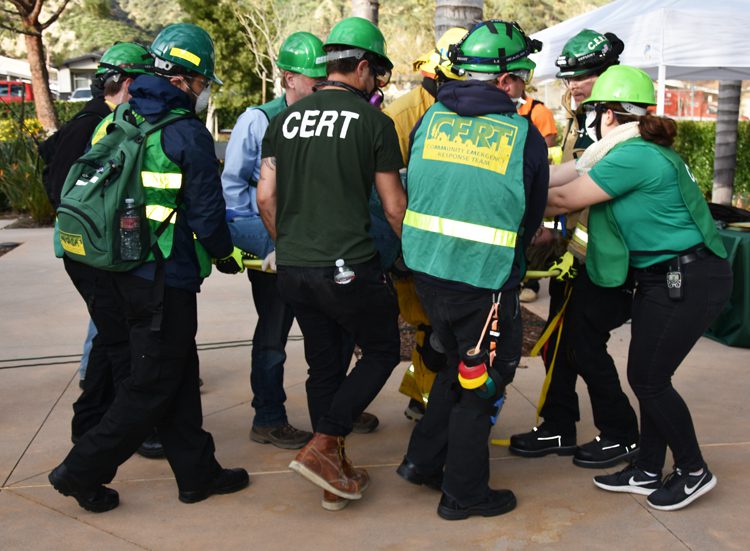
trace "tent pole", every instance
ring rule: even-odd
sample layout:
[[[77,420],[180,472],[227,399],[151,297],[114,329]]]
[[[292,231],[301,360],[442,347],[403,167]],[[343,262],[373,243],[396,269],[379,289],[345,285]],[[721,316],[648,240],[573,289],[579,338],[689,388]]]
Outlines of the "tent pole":
[[[665,107],[665,90],[666,70],[666,66],[662,64],[658,65],[657,86],[657,110],[656,112],[657,116],[663,116]]]

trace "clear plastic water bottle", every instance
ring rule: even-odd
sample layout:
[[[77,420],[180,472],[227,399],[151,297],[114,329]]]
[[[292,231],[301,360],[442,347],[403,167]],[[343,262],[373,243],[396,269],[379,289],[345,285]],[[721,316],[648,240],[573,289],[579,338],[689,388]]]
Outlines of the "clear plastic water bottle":
[[[140,221],[140,214],[135,205],[135,200],[132,198],[125,198],[125,208],[120,218],[120,255],[122,260],[129,261],[139,260],[141,256]]]
[[[346,265],[343,259],[337,259],[335,263],[336,267],[334,275],[334,280],[337,284],[344,285],[348,284],[355,279],[356,275],[352,268]]]

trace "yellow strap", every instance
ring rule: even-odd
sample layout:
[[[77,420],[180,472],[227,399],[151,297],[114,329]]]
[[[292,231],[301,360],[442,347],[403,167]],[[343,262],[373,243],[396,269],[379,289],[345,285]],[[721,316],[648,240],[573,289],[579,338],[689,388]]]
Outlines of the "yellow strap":
[[[557,327],[557,325],[561,323],[561,319],[566,308],[571,295],[569,280],[564,291],[566,296],[563,304],[561,308],[552,320],[547,326],[545,330],[542,334],[539,339],[530,352],[531,357],[537,356],[540,352],[541,348],[545,345]]]
[[[182,181],[182,173],[165,173],[142,171],[141,175],[143,186],[148,188],[167,189],[180,189]]]
[[[515,248],[517,234],[514,232],[436,216],[419,213],[407,209],[403,224],[422,230],[448,236],[497,246]]]
[[[554,368],[558,351],[564,324],[564,317],[560,321],[559,329],[556,341],[552,359],[549,365],[541,390],[537,408],[535,425],[539,425],[539,419],[542,408],[543,408],[551,381]]]

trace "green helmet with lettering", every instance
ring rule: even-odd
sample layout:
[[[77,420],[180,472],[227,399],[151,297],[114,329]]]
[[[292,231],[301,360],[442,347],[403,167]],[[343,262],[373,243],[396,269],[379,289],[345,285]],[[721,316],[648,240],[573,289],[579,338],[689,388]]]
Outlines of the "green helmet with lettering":
[[[366,19],[358,17],[350,17],[344,19],[335,25],[328,36],[324,46],[347,46],[373,53],[383,59],[392,69],[393,65],[386,52],[386,42],[382,33],[373,23]]]
[[[283,70],[302,74],[314,78],[326,77],[325,53],[323,49],[323,42],[313,34],[306,32],[295,32],[288,37],[281,46],[276,63],[279,68]]]
[[[131,42],[118,42],[105,51],[100,60],[95,74],[105,78],[113,73],[142,74],[153,71],[154,63],[153,58],[146,48],[139,44]]]
[[[165,27],[156,37],[150,47],[150,52],[154,55],[156,72],[165,75],[181,74],[187,71],[197,73],[221,85],[221,81],[214,72],[215,64],[215,50],[213,41],[208,33],[199,26],[188,23],[177,23]]]
[[[567,41],[555,63],[560,69],[556,76],[558,78],[568,78],[603,72],[606,68],[619,63],[619,55],[624,51],[624,43],[613,33],[601,33],[588,29],[584,29]]]
[[[656,105],[653,82],[648,74],[642,70],[631,66],[616,65],[609,68],[599,76],[592,88],[591,95],[583,103],[619,102],[625,104]]]
[[[542,45],[540,41],[528,37],[517,23],[493,19],[478,23],[471,28],[462,41],[451,46],[448,56],[453,64],[454,69],[465,72],[497,74],[514,71],[524,71],[530,74],[536,66],[535,62],[528,58],[529,54],[541,51]]]

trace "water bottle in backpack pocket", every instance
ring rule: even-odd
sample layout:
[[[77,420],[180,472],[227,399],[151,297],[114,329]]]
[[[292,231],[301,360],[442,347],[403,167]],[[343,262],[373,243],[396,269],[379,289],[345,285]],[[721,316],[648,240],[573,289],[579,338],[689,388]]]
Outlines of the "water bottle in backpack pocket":
[[[61,196],[61,202],[57,212],[61,244],[68,258],[96,268],[113,271],[129,271],[143,263],[148,257],[152,244],[157,242],[146,217],[145,196],[141,173],[148,135],[185,115],[172,113],[153,125],[131,113],[128,103],[117,107],[111,119],[107,119],[101,124],[108,124],[107,133],[74,163],[66,179]]]

